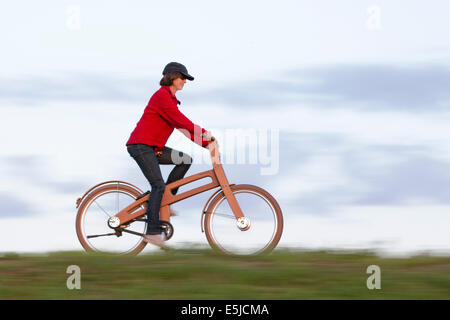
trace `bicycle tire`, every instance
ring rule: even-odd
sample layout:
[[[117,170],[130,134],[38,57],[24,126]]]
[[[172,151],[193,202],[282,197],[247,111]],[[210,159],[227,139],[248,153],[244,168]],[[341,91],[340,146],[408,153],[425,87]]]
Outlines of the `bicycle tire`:
[[[281,209],[278,203],[272,195],[265,190],[257,186],[246,184],[232,185],[230,188],[235,196],[240,193],[247,192],[258,196],[264,200],[270,207],[273,213],[275,221],[275,224],[272,237],[264,247],[256,252],[249,255],[265,254],[270,253],[277,245],[281,238],[283,230],[283,217]],[[208,242],[212,248],[221,253],[236,255],[240,255],[229,251],[222,246],[217,240],[214,234],[213,225],[215,212],[216,214],[217,206],[221,203],[226,200],[223,190],[211,200],[206,211],[204,223],[205,234]],[[244,210],[244,215],[246,214]]]

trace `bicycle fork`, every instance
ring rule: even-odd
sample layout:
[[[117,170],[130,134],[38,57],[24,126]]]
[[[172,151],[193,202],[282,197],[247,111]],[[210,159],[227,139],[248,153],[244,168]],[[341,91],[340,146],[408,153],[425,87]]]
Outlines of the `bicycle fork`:
[[[230,185],[221,164],[217,164],[219,165],[214,165],[214,169],[217,178],[222,188],[224,194],[233,213],[236,218],[237,227],[242,231],[247,231],[250,227],[250,220],[246,217],[244,215],[234,194],[231,189]]]

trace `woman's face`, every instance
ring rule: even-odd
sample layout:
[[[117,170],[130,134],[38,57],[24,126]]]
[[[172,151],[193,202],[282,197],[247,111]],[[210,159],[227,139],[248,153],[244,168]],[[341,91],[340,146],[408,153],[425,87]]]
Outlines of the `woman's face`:
[[[174,80],[173,81],[172,85],[174,86],[177,91],[180,90],[182,90],[185,83],[186,83],[186,79],[178,78]]]

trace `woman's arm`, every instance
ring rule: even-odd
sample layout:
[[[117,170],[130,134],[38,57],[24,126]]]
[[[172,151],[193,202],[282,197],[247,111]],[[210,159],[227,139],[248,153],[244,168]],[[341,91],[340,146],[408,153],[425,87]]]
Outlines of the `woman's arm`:
[[[177,107],[170,104],[165,104],[159,108],[161,116],[167,120],[171,124],[178,129],[190,139],[203,147],[207,147],[208,143],[208,137],[204,135],[207,131],[203,128],[195,124],[184,115]]]

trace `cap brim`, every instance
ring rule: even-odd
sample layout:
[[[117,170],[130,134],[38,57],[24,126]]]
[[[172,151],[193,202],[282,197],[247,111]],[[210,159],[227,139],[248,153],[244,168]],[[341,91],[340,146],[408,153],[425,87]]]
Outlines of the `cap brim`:
[[[184,73],[182,73],[186,78],[187,79],[191,81],[194,80],[194,77],[188,74]]]

